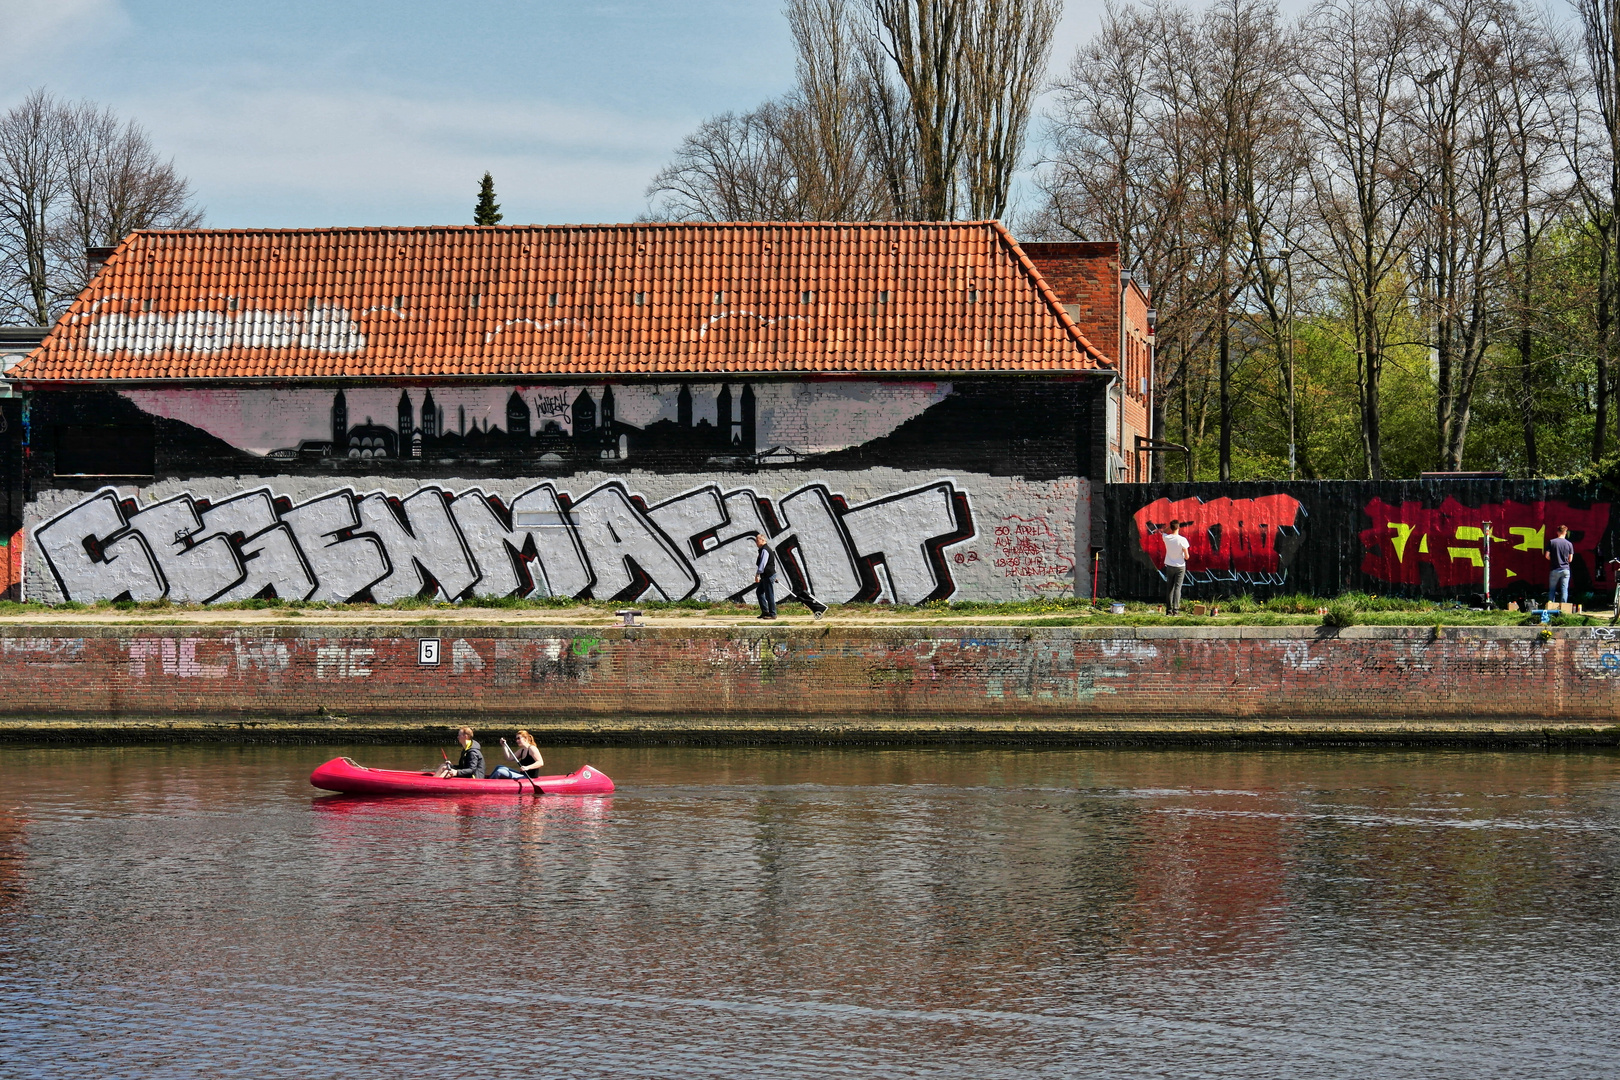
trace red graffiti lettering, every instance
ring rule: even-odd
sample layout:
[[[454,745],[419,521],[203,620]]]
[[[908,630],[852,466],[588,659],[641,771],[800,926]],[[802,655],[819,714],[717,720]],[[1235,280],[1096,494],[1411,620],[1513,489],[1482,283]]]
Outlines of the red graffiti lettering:
[[[1138,510],[1134,516],[1139,546],[1138,556],[1158,570],[1163,570],[1165,549],[1162,533],[1169,520],[1192,522],[1182,530],[1189,542],[1188,575],[1195,581],[1230,580],[1253,584],[1281,584],[1303,538],[1300,531],[1305,512],[1299,500],[1283,493],[1249,499],[1219,498],[1206,502],[1195,497],[1174,501],[1159,499]]]
[[[993,540],[996,551],[991,564],[1005,577],[1014,579],[1039,578],[1044,580],[1023,583],[1033,591],[1069,584],[1064,579],[1073,577],[1074,562],[1058,547],[1058,539],[1043,517],[1024,518],[1014,515],[1003,519],[1004,523],[993,527]]]
[[[1524,503],[1510,502],[1468,508],[1449,496],[1438,508],[1427,508],[1413,501],[1394,506],[1375,498],[1363,508],[1373,525],[1361,533],[1363,549],[1362,572],[1379,581],[1418,586],[1425,585],[1423,565],[1431,567],[1435,587],[1481,586],[1483,581],[1483,522],[1491,521],[1492,588],[1545,581],[1550,566],[1543,554],[1549,534],[1560,524],[1569,526],[1578,562],[1585,567],[1589,580],[1596,575],[1596,548],[1609,522],[1609,504],[1595,504],[1589,509],[1576,509],[1562,501]]]

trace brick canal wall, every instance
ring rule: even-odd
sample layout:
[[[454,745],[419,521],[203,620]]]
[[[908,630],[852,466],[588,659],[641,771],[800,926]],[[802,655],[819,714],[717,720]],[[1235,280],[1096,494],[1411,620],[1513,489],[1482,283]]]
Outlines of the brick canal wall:
[[[137,627],[21,627],[0,632],[0,735],[154,720],[316,730],[437,726],[465,719],[477,726],[524,724],[558,734],[750,730],[1025,732],[1103,731],[1109,728],[1248,730],[1342,724],[1414,728],[1507,725],[1605,727],[1618,723],[1620,634],[1607,628],[1562,628],[1544,642],[1533,629],[1352,627],[1331,635],[1314,627],[1127,628],[1020,627],[656,629],[540,627],[411,627],[363,632],[350,627],[199,628],[146,625]],[[438,664],[423,663],[423,638],[437,642]]]

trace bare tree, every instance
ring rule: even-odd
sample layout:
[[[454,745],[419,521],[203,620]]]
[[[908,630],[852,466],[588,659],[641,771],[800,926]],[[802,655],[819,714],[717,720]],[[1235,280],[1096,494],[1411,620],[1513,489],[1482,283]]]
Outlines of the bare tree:
[[[84,252],[90,247],[115,245],[131,232],[143,229],[185,229],[200,226],[204,213],[195,205],[189,183],[176,172],[172,160],[161,159],[145,131],[133,121],[121,121],[111,109],[84,102],[67,109],[64,143],[66,165],[63,197],[52,238],[63,268],[83,267]],[[64,274],[64,282],[75,295],[85,284],[82,274]]]
[[[971,10],[972,20],[964,53],[966,80],[963,132],[964,183],[968,217],[975,219],[1001,218],[1005,213],[1013,174],[1023,164],[1025,140],[1034,94],[1044,78],[1054,29],[1062,9],[1058,0],[985,0]]]
[[[1620,0],[1574,0],[1581,24],[1586,73],[1575,94],[1576,102],[1595,123],[1582,125],[1570,140],[1569,148],[1585,215],[1584,223],[1598,243],[1599,267],[1596,309],[1597,350],[1596,411],[1591,456],[1594,463],[1606,454],[1612,392],[1610,368],[1617,346],[1617,320],[1620,316],[1620,220],[1616,220],[1620,202]]]
[[[1538,301],[1548,268],[1545,241],[1569,209],[1569,179],[1560,166],[1560,148],[1573,128],[1573,114],[1562,91],[1570,79],[1570,57],[1564,36],[1544,15],[1507,9],[1492,97],[1502,120],[1507,145],[1501,233],[1505,321],[1517,353],[1519,377],[1519,408],[1527,474],[1541,475],[1535,408],[1539,378],[1534,355],[1535,337],[1544,317]]]
[[[1320,235],[1310,254],[1342,296],[1356,358],[1362,450],[1367,477],[1383,479],[1381,380],[1399,320],[1405,309],[1402,273],[1414,231],[1413,213],[1422,195],[1422,185],[1414,183],[1401,118],[1411,113],[1413,90],[1408,75],[1424,27],[1425,11],[1413,0],[1322,0],[1305,20],[1308,48],[1298,78],[1308,129],[1316,149],[1309,174],[1311,195]]]
[[[658,199],[651,214],[657,220],[763,221],[799,220],[806,209],[782,135],[784,105],[773,101],[745,114],[725,113],[707,120],[680,144],[673,162],[655,175],[647,194]]]
[[[784,150],[792,161],[801,197],[809,217],[818,220],[864,220],[887,210],[890,202],[874,166],[875,155],[867,125],[871,103],[870,72],[863,62],[861,47],[870,34],[863,18],[851,6],[851,0],[790,0],[785,10],[797,51],[797,87],[783,115],[782,136]]]
[[[67,111],[42,88],[0,117],[0,255],[4,276],[0,302],[37,325],[48,325],[57,296],[56,272],[51,243],[54,213],[65,188],[67,173],[66,149]]]
[[[786,11],[798,55],[796,88],[787,97],[745,114],[713,118],[682,143],[673,162],[655,177],[648,196],[658,199],[654,215],[701,216],[757,203],[799,209],[802,216],[821,220],[891,218],[950,220],[964,210],[978,218],[1004,214],[1013,176],[1022,163],[1031,104],[1042,79],[1062,0],[788,0]]]
[[[0,310],[46,325],[75,297],[85,284],[85,249],[94,246],[112,246],[137,229],[195,228],[203,219],[188,185],[170,162],[160,158],[143,128],[91,103],[66,104],[39,89],[0,118],[0,282]]]
[[[1056,84],[1051,152],[1038,177],[1046,203],[1028,224],[1032,234],[1051,239],[1118,239],[1122,264],[1143,276],[1153,289],[1162,362],[1155,370],[1155,430],[1163,430],[1168,402],[1179,399],[1183,431],[1193,440],[1193,365],[1201,355],[1198,321],[1205,286],[1201,227],[1194,209],[1196,131],[1184,118],[1183,92],[1174,73],[1188,66],[1184,53],[1191,39],[1184,12],[1162,6],[1149,9],[1109,2],[1099,33],[1076,52],[1066,76]]]

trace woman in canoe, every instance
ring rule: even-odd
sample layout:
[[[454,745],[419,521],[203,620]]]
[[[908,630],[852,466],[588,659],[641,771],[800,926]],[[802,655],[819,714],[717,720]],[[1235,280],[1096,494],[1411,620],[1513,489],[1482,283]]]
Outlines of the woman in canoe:
[[[516,762],[517,770],[502,765],[489,775],[493,779],[533,779],[538,776],[543,764],[543,759],[531,734],[525,730],[519,730],[516,734],[517,748],[515,752],[508,751]]]

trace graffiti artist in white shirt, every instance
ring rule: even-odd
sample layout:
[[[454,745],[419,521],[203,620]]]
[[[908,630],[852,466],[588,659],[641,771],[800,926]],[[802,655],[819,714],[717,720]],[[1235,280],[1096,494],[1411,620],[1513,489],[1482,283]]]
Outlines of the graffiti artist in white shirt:
[[[1183,522],[1173,520],[1168,523],[1167,530],[1163,538],[1165,545],[1164,571],[1168,587],[1166,606],[1166,615],[1178,615],[1182,588],[1185,578],[1190,542],[1179,533]]]

